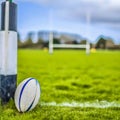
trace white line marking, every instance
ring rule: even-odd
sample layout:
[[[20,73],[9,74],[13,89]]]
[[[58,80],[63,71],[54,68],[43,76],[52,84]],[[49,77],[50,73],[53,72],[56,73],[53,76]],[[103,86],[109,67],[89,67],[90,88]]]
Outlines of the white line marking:
[[[116,107],[120,107],[120,103],[114,102],[116,101],[111,102],[105,101],[99,101],[97,100],[93,102],[82,102],[84,103],[74,102],[76,101],[69,103],[71,102],[64,102],[60,103],[52,102],[45,103],[47,102],[41,102],[41,106],[51,106],[66,107],[75,107],[88,108],[88,107],[95,108],[105,108]]]

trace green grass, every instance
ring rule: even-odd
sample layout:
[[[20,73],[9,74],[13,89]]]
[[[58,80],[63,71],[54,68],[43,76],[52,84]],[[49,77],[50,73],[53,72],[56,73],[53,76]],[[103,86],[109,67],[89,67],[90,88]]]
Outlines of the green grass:
[[[120,108],[107,108],[103,109],[97,108],[81,108],[79,107],[75,108],[63,107],[59,107],[41,106],[41,102],[52,102],[54,101],[58,103],[75,101],[78,102],[85,102],[89,101],[92,102],[97,100],[100,101],[105,100],[109,102],[115,101],[120,104],[120,89],[119,85],[120,77],[120,51],[99,51],[90,55],[86,55],[84,51],[78,51],[74,50],[66,51],[55,51],[53,55],[49,55],[47,52],[38,50],[18,50],[18,84],[23,80],[29,77],[33,77],[39,80],[41,87],[42,92],[40,101],[36,108],[32,111],[27,113],[22,114],[17,111],[12,100],[8,105],[1,107],[1,120],[17,120],[15,119],[24,120],[28,120],[32,119],[37,120],[90,120],[120,120]]]

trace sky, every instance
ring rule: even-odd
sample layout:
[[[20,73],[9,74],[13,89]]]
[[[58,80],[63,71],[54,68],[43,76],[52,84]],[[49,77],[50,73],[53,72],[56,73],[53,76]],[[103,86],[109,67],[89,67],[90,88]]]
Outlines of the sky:
[[[115,43],[120,43],[120,0],[13,0],[18,6],[18,30],[20,33],[22,37],[24,40],[28,32],[33,31],[37,33],[38,31],[43,30],[54,30],[60,32],[65,32],[78,34],[92,42],[96,41],[97,38],[101,35],[114,39]],[[1,2],[3,1],[5,0],[1,0]]]

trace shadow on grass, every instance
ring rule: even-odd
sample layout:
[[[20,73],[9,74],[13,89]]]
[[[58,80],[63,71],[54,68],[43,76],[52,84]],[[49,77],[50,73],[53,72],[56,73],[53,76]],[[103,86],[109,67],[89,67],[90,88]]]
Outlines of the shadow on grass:
[[[72,82],[71,85],[74,86],[82,88],[91,88],[91,85],[87,84],[81,84],[74,82]]]
[[[69,90],[70,88],[68,86],[62,85],[56,85],[55,88],[59,90]]]

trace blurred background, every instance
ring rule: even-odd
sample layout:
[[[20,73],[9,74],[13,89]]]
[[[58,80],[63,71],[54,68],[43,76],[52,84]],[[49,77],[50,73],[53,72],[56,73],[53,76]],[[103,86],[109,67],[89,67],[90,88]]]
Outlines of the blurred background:
[[[18,5],[18,17],[19,47],[22,48],[39,48],[41,49],[45,47],[48,47],[50,30],[51,31],[53,32],[54,43],[61,44],[61,43],[74,44],[85,44],[87,40],[90,42],[91,48],[110,49],[120,49],[120,37],[119,33],[120,29],[120,1],[118,0],[65,0],[67,1],[61,0],[14,0]],[[5,0],[1,0],[2,3]]]

